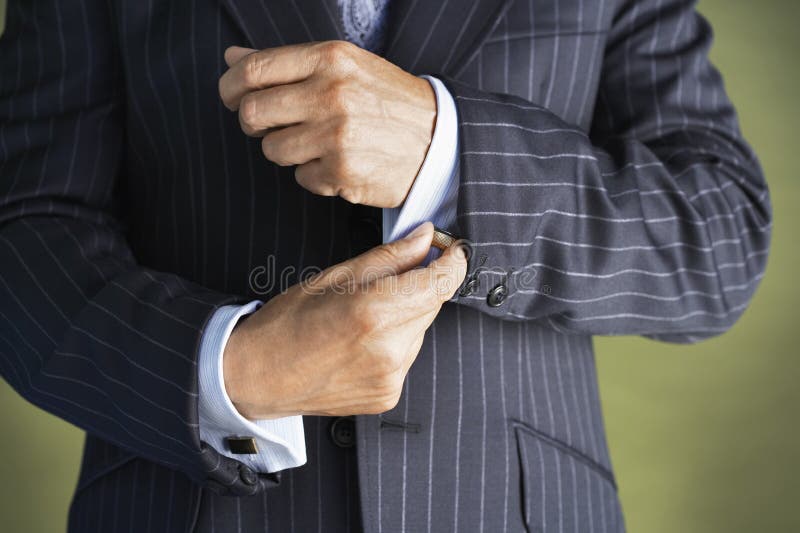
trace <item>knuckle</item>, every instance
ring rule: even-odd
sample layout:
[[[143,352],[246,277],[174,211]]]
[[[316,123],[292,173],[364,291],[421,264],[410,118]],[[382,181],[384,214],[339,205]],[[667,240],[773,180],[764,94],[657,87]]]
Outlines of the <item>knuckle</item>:
[[[375,249],[377,254],[389,264],[393,264],[400,259],[401,254],[400,253],[399,246],[395,241],[390,243],[382,244]]]
[[[349,188],[343,188],[339,190],[338,196],[347,202],[351,204],[361,204],[364,200],[364,194],[357,189]]]
[[[332,137],[334,148],[338,150],[343,150],[352,145],[355,135],[355,131],[351,120],[345,117],[344,117],[337,121],[333,128]]]
[[[267,159],[273,160],[276,155],[276,150],[274,141],[267,136],[263,138],[261,143],[262,147],[262,152]]]
[[[384,328],[385,320],[382,312],[376,309],[374,305],[365,304],[360,306],[362,310],[357,315],[355,322],[362,335],[370,335]]]
[[[239,111],[240,124],[243,130],[246,134],[251,136],[255,134],[258,115],[258,100],[256,96],[251,93],[244,96],[241,101]]]
[[[319,180],[313,175],[302,171],[301,167],[297,167],[294,174],[296,183],[303,188],[315,194],[322,196],[332,196],[334,195],[329,186]]]
[[[306,170],[301,166],[299,166],[295,169],[294,174],[295,180],[298,185],[305,188],[306,184],[309,180],[309,176]]]
[[[362,184],[360,179],[359,168],[360,163],[350,150],[340,150],[331,160],[328,169],[330,175],[342,189],[353,189]],[[360,194],[353,190],[350,194]]]
[[[403,369],[406,348],[398,343],[394,341],[386,347],[380,357],[383,363],[382,367],[384,371],[384,376],[390,389],[396,388],[402,386],[402,382],[404,377],[402,373]]]
[[[268,136],[265,136],[262,141],[262,150],[266,158],[280,166],[289,166],[291,163],[285,155],[283,147],[283,144]]]
[[[341,112],[346,112],[349,108],[349,84],[348,80],[336,78],[330,82],[327,88],[327,102],[330,109]]]
[[[328,277],[328,283],[330,290],[339,295],[346,295],[351,298],[351,304],[346,310],[344,320],[349,324],[358,324],[358,318],[362,313],[364,306],[360,293],[354,291],[357,285],[355,278],[353,269],[347,264],[338,264],[331,268]]]
[[[348,175],[350,168],[349,158],[343,153],[340,153],[333,157],[330,163],[329,168],[331,175],[336,179],[341,181]]]
[[[346,320],[353,326],[353,330],[356,336],[365,336],[371,333],[375,324],[374,317],[371,316],[373,311],[373,306],[369,301],[361,292],[357,292],[352,298],[351,303],[346,313]],[[341,268],[337,273],[337,275],[331,282],[336,283],[346,290],[351,286],[351,281],[352,271],[343,272]]]
[[[269,97],[270,107],[276,109],[281,109],[290,108],[293,104],[291,97],[291,92],[284,86],[277,87],[273,87],[268,91]]]
[[[330,64],[337,65],[341,62],[346,61],[352,56],[355,46],[349,42],[341,40],[332,40],[321,44],[321,52],[324,59]]]
[[[243,70],[243,81],[245,85],[250,88],[258,86],[260,82],[264,68],[264,60],[257,54],[254,53],[249,55],[244,59]]]

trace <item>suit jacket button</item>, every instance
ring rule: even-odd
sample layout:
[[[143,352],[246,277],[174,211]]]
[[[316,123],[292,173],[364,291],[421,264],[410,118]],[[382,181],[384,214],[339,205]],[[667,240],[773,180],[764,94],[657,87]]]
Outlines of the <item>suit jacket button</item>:
[[[502,283],[497,285],[488,293],[487,298],[487,304],[491,307],[498,307],[504,303],[508,295],[508,287]]]
[[[251,486],[256,484],[258,480],[258,476],[253,470],[248,467],[244,465],[239,465],[239,474],[242,481],[247,485]]]
[[[342,417],[334,419],[330,427],[330,432],[331,438],[335,445],[342,448],[352,448],[355,444],[355,423],[352,417]]]
[[[480,283],[478,278],[473,278],[468,281],[460,291],[460,296],[468,296],[474,293],[479,289]]]

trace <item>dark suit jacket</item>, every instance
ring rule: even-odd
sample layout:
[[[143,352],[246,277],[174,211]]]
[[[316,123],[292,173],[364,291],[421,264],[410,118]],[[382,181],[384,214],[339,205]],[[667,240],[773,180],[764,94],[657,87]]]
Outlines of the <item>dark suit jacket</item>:
[[[308,193],[295,184],[291,171],[268,163],[221,104],[216,90],[226,45],[264,46],[342,38],[335,0],[247,0],[11,0],[0,60],[0,372],[28,400],[88,431],[83,464],[70,516],[71,531],[475,531],[620,531],[624,528],[604,435],[591,340],[593,334],[636,334],[685,343],[721,333],[742,315],[767,262],[770,221],[769,195],[756,159],[742,138],[719,75],[706,59],[712,32],[688,0],[392,0],[386,58],[412,72],[441,76],[456,99],[460,123],[461,167],[457,232],[474,243],[468,285],[438,316],[408,377],[400,404],[386,415],[356,417],[357,446],[346,450],[332,443],[328,419],[306,417],[309,464],[277,475],[257,475],[198,439],[196,350],[206,322],[218,306],[276,294],[257,294],[249,276],[273,254],[277,269],[332,265],[380,241],[379,211]],[[508,296],[493,308],[486,299],[493,289]]]

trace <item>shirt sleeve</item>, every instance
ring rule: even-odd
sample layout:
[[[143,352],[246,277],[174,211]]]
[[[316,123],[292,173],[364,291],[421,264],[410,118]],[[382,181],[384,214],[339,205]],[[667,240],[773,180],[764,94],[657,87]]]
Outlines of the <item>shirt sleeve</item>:
[[[450,92],[439,79],[429,76],[423,76],[432,86],[436,95],[437,107],[437,118],[430,146],[416,179],[404,203],[400,207],[383,209],[383,242],[389,242],[402,238],[421,223],[431,221],[434,225],[443,229],[450,229],[454,224],[456,217],[459,176],[458,135],[458,124],[456,107]],[[438,250],[432,248],[431,254],[437,254]]]
[[[241,318],[254,312],[263,304],[258,300],[242,306],[230,305],[219,308],[211,318],[202,336],[198,360],[199,386],[199,427],[201,439],[216,449],[219,453],[240,461],[257,471],[270,473],[303,465],[306,461],[306,450],[302,415],[269,420],[249,420],[237,412],[224,387],[223,356],[225,346],[235,325]],[[228,437],[250,437],[256,440],[257,454],[233,454],[227,443]]]

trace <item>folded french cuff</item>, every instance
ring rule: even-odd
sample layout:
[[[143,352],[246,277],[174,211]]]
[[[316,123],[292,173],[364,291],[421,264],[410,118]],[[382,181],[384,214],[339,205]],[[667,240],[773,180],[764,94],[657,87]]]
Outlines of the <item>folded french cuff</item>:
[[[198,361],[199,383],[199,426],[201,439],[226,456],[239,461],[259,472],[270,473],[306,464],[306,450],[302,416],[293,416],[270,420],[249,420],[239,413],[228,396],[224,386],[223,361],[224,348],[236,323],[244,316],[255,312],[262,303],[258,300],[242,306],[225,306],[218,309],[209,321],[202,339]],[[233,453],[228,443],[228,438],[255,438],[257,454]]]
[[[396,208],[383,209],[383,242],[389,242],[402,238],[423,222],[430,221],[439,228],[451,229],[456,217],[459,168],[458,145],[458,123],[455,102],[446,87],[439,79],[429,76],[422,76],[430,83],[435,92],[437,104],[437,117],[432,139],[426,157],[403,205]],[[439,250],[432,250],[428,260],[438,255]]]

